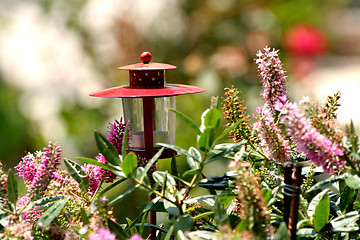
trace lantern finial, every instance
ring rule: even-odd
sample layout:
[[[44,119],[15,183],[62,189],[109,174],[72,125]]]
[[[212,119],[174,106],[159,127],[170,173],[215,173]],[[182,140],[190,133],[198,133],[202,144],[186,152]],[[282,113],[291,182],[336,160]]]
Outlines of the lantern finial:
[[[142,63],[146,64],[150,63],[150,62],[152,59],[151,53],[149,52],[143,52],[140,56],[140,58],[142,62]]]

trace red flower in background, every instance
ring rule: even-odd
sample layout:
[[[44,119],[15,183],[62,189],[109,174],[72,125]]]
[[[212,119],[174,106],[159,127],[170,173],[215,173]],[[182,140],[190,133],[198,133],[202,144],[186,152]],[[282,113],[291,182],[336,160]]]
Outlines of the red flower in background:
[[[296,55],[318,55],[322,54],[326,52],[328,48],[328,42],[325,34],[315,27],[310,25],[301,24],[297,24],[288,29],[284,37],[284,48],[290,53]]]
[[[290,62],[290,67],[291,71],[299,80],[303,78],[311,72],[316,69],[316,63],[314,57],[326,53],[328,49],[328,42],[327,38],[324,33],[317,28],[313,26],[304,24],[297,24],[288,29],[284,36],[283,43],[284,48],[287,52],[293,56]]]

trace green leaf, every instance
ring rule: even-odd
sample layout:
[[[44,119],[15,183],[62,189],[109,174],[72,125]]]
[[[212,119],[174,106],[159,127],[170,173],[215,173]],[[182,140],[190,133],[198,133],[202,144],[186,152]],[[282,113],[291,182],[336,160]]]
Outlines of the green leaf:
[[[175,113],[177,115],[183,120],[194,130],[197,135],[200,135],[201,133],[201,132],[198,126],[187,116],[173,109],[170,109],[170,111]]]
[[[113,146],[104,136],[97,132],[95,132],[95,137],[97,145],[100,151],[103,155],[109,164],[113,165],[114,166],[120,166],[121,164],[119,155],[117,151]]]
[[[167,176],[169,175],[165,174],[164,175],[162,182],[162,183],[155,179],[155,176],[154,179],[158,182],[159,182],[162,187],[162,191],[161,193],[164,197],[165,193],[166,188],[167,190],[166,184],[167,186]],[[170,186],[169,186],[170,188],[172,187]]]
[[[169,173],[162,171],[156,171],[153,173],[153,177],[155,181],[159,183],[162,187],[166,187],[170,189],[171,189],[176,185],[176,181],[175,180]],[[166,186],[164,186],[164,182],[166,179]]]
[[[136,224],[133,223],[133,221],[130,221],[132,220],[126,217],[126,219],[128,223],[129,226],[133,226],[135,227],[131,227],[129,228],[131,235],[138,234],[138,232],[135,226]]]
[[[329,185],[339,181],[342,180],[346,179],[347,175],[348,174],[344,174],[337,176],[333,176],[323,181],[317,183],[310,188],[307,192],[308,193],[314,191],[319,190]]]
[[[240,221],[236,227],[235,228],[236,231],[241,232],[245,231],[248,227],[247,220],[245,219],[241,221]]]
[[[230,132],[240,125],[243,121],[244,120],[241,120],[233,124],[224,131],[216,138],[214,142],[216,142],[229,135]]]
[[[302,228],[297,231],[297,237],[301,237],[313,239],[316,237],[317,233],[317,231],[313,228]]]
[[[319,231],[328,223],[330,212],[330,200],[328,194],[324,194],[322,198],[318,203],[315,209],[314,216],[313,214],[313,219],[314,225],[317,231]]]
[[[71,160],[65,158],[64,161],[65,165],[68,170],[69,173],[79,184],[80,189],[84,191],[86,193],[89,186],[89,183],[88,178],[86,174],[79,164]]]
[[[192,169],[188,170],[185,172],[183,174],[184,177],[189,175],[191,175],[189,176],[194,175],[200,172],[202,170],[200,169]]]
[[[209,163],[213,161],[217,160],[223,157],[231,152],[235,151],[236,149],[245,144],[246,144],[247,141],[245,140],[242,141],[233,145],[229,148],[222,151],[212,156],[205,161],[205,163]]]
[[[65,196],[64,198],[54,203],[49,209],[45,211],[39,219],[37,223],[38,226],[45,227],[49,226],[50,224],[55,218],[63,208],[67,202],[70,198],[70,196]]]
[[[176,231],[176,239],[179,240],[188,240],[188,239],[183,231],[179,230],[180,231]]]
[[[312,222],[314,222],[314,215],[316,211],[316,208],[321,201],[325,198],[329,199],[328,198],[328,192],[331,190],[327,189],[324,189],[323,191],[318,194],[313,198],[309,204],[307,211],[309,217],[311,218]]]
[[[212,145],[214,141],[215,134],[215,130],[212,128],[206,128],[200,136],[199,141],[198,139],[198,144],[201,151],[205,152],[209,152],[211,149]]]
[[[129,221],[128,220],[129,224],[125,229],[124,231],[127,232],[130,230],[131,232],[134,230],[132,230],[135,226],[137,223],[141,221],[143,217],[147,212],[144,211],[140,213],[134,221]]]
[[[140,187],[141,188],[145,189],[145,191],[147,186],[148,187],[150,188],[151,187],[149,179],[147,175],[146,174],[144,175],[144,168],[142,167],[137,167],[136,170],[136,176],[135,174],[136,179],[141,179],[143,175],[144,176],[143,179],[141,182],[142,183]],[[145,185],[146,187],[144,187]]]
[[[119,202],[125,198],[136,189],[138,188],[138,185],[137,185],[135,186],[134,186],[118,196],[118,197],[115,198],[109,202],[109,206],[112,206]]]
[[[174,225],[171,225],[169,229],[167,234],[166,235],[164,240],[170,240],[172,236],[172,234],[174,230]]]
[[[18,198],[18,187],[16,178],[12,170],[10,169],[8,173],[7,184],[8,197],[11,202],[16,205]]]
[[[355,134],[355,129],[354,124],[352,119],[351,118],[350,127],[350,134]]]
[[[86,213],[83,207],[81,207],[80,212],[81,215],[80,220],[84,225],[86,225],[90,223],[89,218]]]
[[[269,202],[272,198],[272,191],[270,189],[264,188],[262,189],[261,190],[261,195],[263,196],[265,203],[269,203]]]
[[[200,130],[203,131],[208,128],[211,128],[216,129],[219,127],[220,123],[221,115],[218,109],[206,109],[208,110],[204,111],[201,117],[201,123]]]
[[[123,178],[121,179],[120,179],[113,183],[109,185],[100,192],[98,193],[94,199],[98,198],[102,196],[110,190],[126,180],[127,180],[127,178]]]
[[[123,240],[127,239],[129,237],[125,232],[123,228],[115,222],[108,218],[107,220],[108,226],[111,232],[115,234],[116,235],[116,239]]]
[[[76,159],[85,163],[86,163],[101,167],[102,168],[111,171],[118,176],[122,177],[126,177],[124,173],[122,172],[120,167],[116,167],[99,162],[96,160],[88,158],[78,157]]]
[[[343,213],[345,212],[349,205],[352,205],[353,200],[352,200],[355,194],[355,191],[357,190],[347,187],[349,186],[345,186],[340,193],[340,204],[339,202],[338,206]]]
[[[332,230],[336,232],[348,232],[357,231],[359,230],[359,226],[356,223],[360,217],[360,212],[358,211],[353,211],[348,213],[347,213],[344,215],[339,216],[331,220],[330,223],[333,229]]]
[[[229,193],[231,194],[227,194],[211,195],[204,195],[190,198],[185,200],[184,203],[189,204],[195,203],[197,202],[204,201],[204,200],[218,197],[223,196],[230,196],[233,194]]]
[[[184,232],[190,231],[192,229],[193,225],[193,217],[187,214],[186,215],[182,215],[178,217],[175,221],[175,231],[179,231],[180,230]]]
[[[122,167],[124,174],[129,178],[131,178],[135,176],[137,165],[137,157],[135,153],[131,152],[128,154],[127,154],[123,160]]]
[[[177,146],[169,144],[162,143],[158,143],[157,145],[162,146],[168,148],[185,155],[186,156],[194,158],[195,161],[199,161],[200,159],[199,160],[198,156],[190,154],[188,151]]]
[[[151,228],[153,228],[162,232],[166,233],[169,231],[165,228],[161,227],[160,226],[147,223],[144,223],[144,227]],[[137,223],[137,224],[134,225],[138,227],[141,226],[141,223]]]
[[[300,229],[306,227],[311,227],[313,226],[310,220],[308,219],[302,219],[304,220],[300,220],[297,224],[297,229]]]
[[[203,218],[207,218],[215,213],[213,212],[215,211],[207,211],[209,212],[205,212],[198,215],[194,217],[193,216],[193,221],[196,221]]]
[[[165,148],[163,146],[151,159],[145,166],[144,169],[144,171],[140,179],[140,182],[142,182],[147,173],[151,167],[158,159],[161,155]]]
[[[129,129],[129,124],[131,123],[127,122],[126,124],[124,136],[122,141],[121,152],[122,156],[126,156],[127,150],[128,139]]]
[[[196,148],[192,147],[190,147],[188,151],[190,154],[190,156],[187,156],[187,162],[191,169],[198,169],[199,167],[199,161],[201,158],[201,154]],[[198,156],[195,158],[191,156],[193,156]],[[196,160],[197,159],[199,160]]]
[[[290,237],[288,233],[288,229],[285,223],[286,222],[282,222],[279,227],[276,233],[276,235],[275,240],[290,240]]]
[[[156,209],[152,207],[154,207],[154,205],[156,205],[161,198],[162,197],[157,196],[148,203],[143,210],[144,212],[151,211],[157,211],[153,209]],[[163,208],[163,204],[161,203],[160,204]]]
[[[230,221],[229,217],[226,212],[223,205],[222,205],[218,199],[215,199],[214,214],[214,218],[216,225],[220,230],[221,226],[225,224],[230,225]]]
[[[180,213],[178,208],[172,203],[164,199],[163,201],[164,205],[164,207],[168,213],[174,215],[174,216],[178,216]]]
[[[20,213],[29,211],[30,210],[35,207],[45,206],[46,205],[53,202],[57,201],[61,199],[63,199],[68,195],[57,195],[55,196],[45,197],[38,200],[34,201],[30,203],[25,207],[22,209],[21,209]]]
[[[175,154],[172,155],[171,164],[171,173],[175,178],[177,189],[180,190],[181,186],[181,181],[179,179],[179,174],[178,169],[177,160],[175,156]]]
[[[347,186],[353,189],[360,189],[360,180],[359,176],[355,175],[348,175],[348,176],[345,180]]]

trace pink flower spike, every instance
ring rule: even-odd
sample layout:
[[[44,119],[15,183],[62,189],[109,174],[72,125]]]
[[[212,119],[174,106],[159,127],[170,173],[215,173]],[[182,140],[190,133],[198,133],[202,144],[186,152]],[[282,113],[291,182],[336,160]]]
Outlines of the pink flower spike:
[[[264,52],[259,51],[257,54],[257,59],[254,60],[258,66],[259,75],[261,79],[262,85],[263,90],[261,94],[264,100],[266,105],[273,111],[277,111],[274,106],[279,99],[283,104],[288,100],[285,84],[287,78],[281,62],[278,55],[279,50],[272,50],[268,47],[264,47]]]
[[[90,234],[89,236],[89,240],[116,240],[116,238],[115,234],[111,233],[110,230],[109,230],[105,228],[100,228],[97,232],[96,234]]]
[[[137,234],[134,235],[130,238],[127,240],[144,240],[142,237]]]

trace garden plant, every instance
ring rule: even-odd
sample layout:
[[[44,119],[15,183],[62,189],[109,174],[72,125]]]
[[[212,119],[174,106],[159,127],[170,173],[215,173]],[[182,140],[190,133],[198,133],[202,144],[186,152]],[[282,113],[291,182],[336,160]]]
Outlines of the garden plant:
[[[301,164],[303,170],[296,233],[298,239],[360,239],[360,150],[359,139],[352,123],[342,129],[337,123],[337,110],[340,106],[340,91],[327,98],[323,104],[315,103],[305,97],[298,104],[292,101],[286,90],[286,76],[277,50],[267,47],[258,52],[255,60],[262,86],[261,96],[265,102],[252,117],[248,116],[239,90],[233,87],[226,88],[223,98],[212,98],[211,107],[202,113],[200,126],[179,111],[171,111],[196,133],[197,145],[187,149],[167,144],[160,144],[162,148],[150,159],[140,158],[135,153],[127,151],[131,124],[120,119],[111,124],[106,135],[95,131],[95,140],[100,152],[96,158],[61,159],[61,147],[51,142],[41,151],[27,154],[13,170],[0,170],[0,239],[145,239],[149,238],[149,228],[156,228],[156,239],[291,239],[284,221],[284,162]],[[142,211],[135,219],[127,219],[127,223],[120,223],[114,216],[114,206],[127,198],[137,189],[144,191],[153,197],[138,208]],[[180,173],[176,156],[171,158],[171,170],[157,169],[156,163],[164,148],[169,148],[186,157],[189,170]],[[203,171],[205,166],[215,161],[225,161],[229,162],[228,171],[216,176],[206,176]],[[165,222],[154,225],[148,223],[149,211],[162,212],[167,215]],[[131,187],[111,200],[106,197],[109,191],[126,182],[132,182]],[[16,175],[23,180],[26,186],[26,194],[20,197]],[[206,194],[195,194],[194,188],[206,189]],[[62,160],[67,170],[59,169]],[[227,123],[225,127],[221,123],[222,117]],[[228,136],[230,141],[223,143]]]

